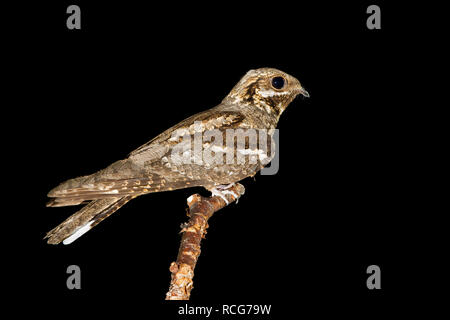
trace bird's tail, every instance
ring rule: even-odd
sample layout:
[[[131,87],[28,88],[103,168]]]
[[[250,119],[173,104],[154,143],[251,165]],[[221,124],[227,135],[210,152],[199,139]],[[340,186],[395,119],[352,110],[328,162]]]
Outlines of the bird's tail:
[[[129,201],[135,197],[130,195],[117,198],[107,198],[92,201],[67,219],[59,225],[47,233],[44,239],[48,238],[47,243],[52,244],[58,244],[62,242],[65,244],[69,244],[91,229],[103,220],[112,214]]]

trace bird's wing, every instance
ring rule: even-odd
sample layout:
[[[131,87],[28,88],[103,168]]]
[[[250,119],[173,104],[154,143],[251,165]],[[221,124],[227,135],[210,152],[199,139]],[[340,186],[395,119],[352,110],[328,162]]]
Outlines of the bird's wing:
[[[153,139],[138,148],[129,154],[130,157],[134,157],[154,148],[155,144],[160,144],[169,141],[175,134],[180,136],[191,133],[198,128],[195,127],[196,124],[204,125],[205,130],[211,130],[215,128],[230,128],[237,125],[245,118],[243,114],[235,111],[215,111],[215,109],[220,107],[220,105],[215,108],[194,115],[184,120],[172,127],[168,129]]]
[[[134,197],[132,196],[124,196],[126,197],[105,199],[92,201],[81,209],[72,215],[56,227],[48,232],[45,237],[49,244],[57,244],[61,242],[65,244],[70,244],[120,208],[126,203]]]
[[[138,195],[155,192],[171,190],[202,185],[202,180],[195,180],[183,175],[178,172],[174,172],[157,163],[146,169],[152,171],[146,171],[141,168],[135,172],[120,171],[120,167],[128,166],[131,160],[127,159],[115,163],[103,170],[88,176],[71,179],[59,185],[48,193],[49,197],[54,198],[46,205],[51,206],[61,206],[79,204],[85,201],[90,200],[103,199],[121,197],[128,195]]]
[[[150,142],[139,148],[130,154],[129,158],[115,162],[106,168],[91,175],[71,179],[64,182],[49,192],[48,196],[53,198],[47,206],[59,206],[79,204],[87,200],[113,198],[162,191],[179,189],[189,187],[211,185],[211,181],[204,178],[198,166],[194,166],[196,174],[190,174],[190,165],[179,168],[170,164],[170,156],[170,151],[184,136],[207,130],[218,129],[222,130],[236,126],[244,119],[243,115],[237,112],[226,111],[222,112],[205,112],[196,115],[167,130]]]

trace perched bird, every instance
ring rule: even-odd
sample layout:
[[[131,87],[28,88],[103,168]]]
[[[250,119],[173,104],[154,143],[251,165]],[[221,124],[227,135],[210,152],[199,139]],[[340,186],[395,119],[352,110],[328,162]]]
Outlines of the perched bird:
[[[51,199],[47,206],[62,206],[75,205],[89,203],[45,235],[49,244],[71,243],[133,198],[145,194],[198,186],[202,186],[216,195],[223,196],[231,185],[247,177],[254,175],[273,158],[273,151],[269,157],[264,153],[272,146],[272,142],[267,145],[250,145],[248,137],[243,145],[236,142],[234,137],[226,134],[233,132],[253,129],[261,131],[271,139],[281,114],[297,95],[310,96],[297,79],[279,70],[271,68],[260,68],[246,73],[218,106],[190,117],[167,130],[129,154],[128,158],[120,160],[93,174],[68,180],[51,190],[48,194]],[[196,142],[200,141],[200,155],[206,155],[206,151],[216,159],[228,161],[206,161],[200,156],[195,158],[189,150]],[[232,156],[240,155],[249,156],[240,162],[224,156],[231,151]],[[250,156],[255,156],[251,162]],[[223,140],[227,140],[226,147]]]

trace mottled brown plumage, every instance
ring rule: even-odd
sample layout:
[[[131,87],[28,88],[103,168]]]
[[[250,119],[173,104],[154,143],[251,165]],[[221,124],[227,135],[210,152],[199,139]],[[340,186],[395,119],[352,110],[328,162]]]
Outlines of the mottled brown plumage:
[[[225,146],[230,140],[226,129],[265,129],[260,135],[266,135],[269,150],[272,145],[271,137],[281,114],[298,94],[309,96],[296,78],[276,69],[263,68],[249,71],[236,85],[218,106],[190,117],[162,133],[130,154],[128,158],[116,162],[104,169],[90,175],[68,180],[52,190],[47,194],[51,199],[47,206],[56,206],[75,205],[90,201],[86,206],[51,231],[47,233],[48,243],[56,244],[62,241],[68,244],[118,209],[134,197],[149,193],[199,186],[213,191],[222,186],[234,183],[255,174],[271,160],[274,154],[262,157],[260,150],[249,150],[249,139],[245,140],[245,150],[234,141],[230,142],[234,148],[232,153],[237,157],[238,153],[247,155],[242,163],[237,162],[227,163],[225,153],[230,150],[229,145]],[[202,151],[223,158],[225,163],[219,164],[206,161],[202,158],[195,158],[195,141],[200,141]],[[179,154],[186,157],[182,163],[173,156],[177,149]],[[212,133],[216,134],[214,139],[205,139],[206,135]],[[186,154],[184,150],[193,146],[194,151]],[[220,137],[223,141],[223,148],[216,144]],[[256,161],[250,161],[250,156],[255,156]],[[203,140],[195,140],[199,136],[203,135]]]

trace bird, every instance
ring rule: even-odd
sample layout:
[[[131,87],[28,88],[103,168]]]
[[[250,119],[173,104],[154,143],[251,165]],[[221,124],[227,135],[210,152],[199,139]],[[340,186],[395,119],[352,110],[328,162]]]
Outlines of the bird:
[[[203,187],[215,195],[219,195],[228,203],[224,196],[229,188],[239,181],[253,176],[273,159],[273,135],[281,115],[290,103],[299,95],[310,97],[308,93],[296,78],[275,68],[259,68],[248,71],[217,106],[189,117],[165,131],[130,153],[127,158],[115,162],[103,169],[92,174],[67,180],[51,190],[47,195],[50,199],[46,206],[53,207],[87,204],[46,234],[47,244],[70,244],[134,198],[145,194],[194,187]],[[259,137],[265,137],[254,145],[247,136],[240,145],[233,136],[227,136],[229,132],[243,132],[247,130],[262,132]],[[200,156],[194,152],[186,152],[192,149],[192,142],[199,144]],[[217,162],[207,161],[200,155],[206,155],[206,150]],[[234,161],[239,154],[242,161]],[[209,139],[205,138],[209,132]],[[266,155],[270,149],[270,156]],[[225,147],[223,139],[227,142]]]

